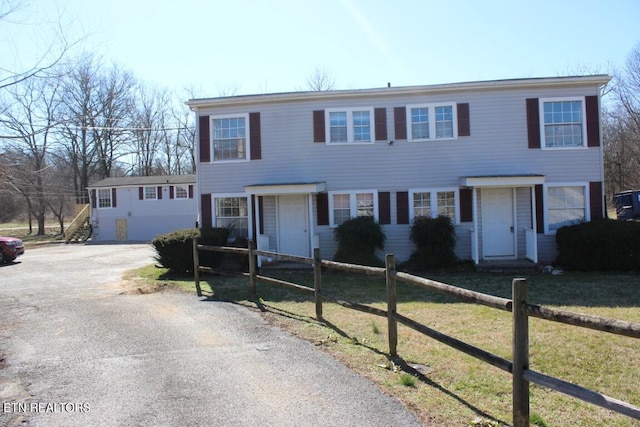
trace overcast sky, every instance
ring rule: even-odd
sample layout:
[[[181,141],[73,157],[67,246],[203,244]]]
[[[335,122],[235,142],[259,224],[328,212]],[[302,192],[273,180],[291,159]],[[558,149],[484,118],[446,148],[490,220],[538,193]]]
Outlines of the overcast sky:
[[[239,94],[292,91],[306,88],[306,81],[316,68],[325,68],[335,81],[335,88],[342,89],[400,86],[514,78],[555,76],[583,73],[608,73],[623,66],[627,55],[640,41],[640,0],[485,0],[481,1],[427,0],[263,0],[176,0],[20,0],[22,8],[0,23],[0,68],[18,67],[17,61],[28,64],[32,54],[50,43],[54,26],[61,16],[62,28],[70,39],[87,36],[76,49],[90,51],[131,71],[141,80],[179,91],[186,87],[195,87],[199,97]]]

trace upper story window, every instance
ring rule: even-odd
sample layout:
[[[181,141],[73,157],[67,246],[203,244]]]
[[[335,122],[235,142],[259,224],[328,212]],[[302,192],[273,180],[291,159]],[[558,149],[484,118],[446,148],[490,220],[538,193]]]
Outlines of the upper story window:
[[[373,190],[359,190],[361,191],[341,192],[329,192],[329,205],[330,225],[337,226],[350,219],[361,216],[369,216],[374,217],[377,211],[377,192]]]
[[[156,186],[148,186],[144,187],[144,199],[147,200],[154,200],[158,199],[158,194],[157,192],[158,190]]]
[[[414,141],[442,139],[453,139],[458,137],[457,120],[457,111],[455,103],[444,103],[440,104],[429,104],[411,105],[407,107],[408,139]]]
[[[175,198],[178,199],[187,199],[189,196],[188,187],[179,185],[175,185]]]
[[[570,99],[541,99],[542,121],[542,147],[547,148],[563,148],[584,147],[586,139],[585,113],[584,98],[572,98]]]
[[[112,190],[110,189],[98,189],[98,207],[101,208],[111,208],[112,206]]]
[[[373,108],[364,108],[360,109],[354,108],[352,109],[330,109],[326,110],[327,117],[326,124],[327,128],[326,131],[329,138],[329,143],[368,143],[373,142],[372,135]]]
[[[547,216],[548,232],[554,233],[560,228],[564,226],[576,224],[581,222],[587,220],[586,197],[586,185],[568,185],[566,186],[551,186],[547,187]]]
[[[249,160],[248,151],[249,146],[247,141],[249,133],[248,126],[249,121],[247,113],[238,115],[226,116],[213,116],[211,120],[212,130],[212,145],[213,161],[228,161]]]
[[[454,188],[447,188],[443,189],[418,189],[410,191],[411,220],[417,217],[429,217],[434,218],[438,216],[446,216],[450,218],[453,224],[459,223],[459,219],[457,206],[459,206],[459,200],[458,189]]]

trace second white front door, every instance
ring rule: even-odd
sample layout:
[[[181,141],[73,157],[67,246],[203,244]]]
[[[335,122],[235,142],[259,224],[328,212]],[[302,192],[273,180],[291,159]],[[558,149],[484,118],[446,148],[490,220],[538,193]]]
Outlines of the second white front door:
[[[307,195],[283,195],[278,197],[278,252],[291,255],[305,256],[309,256],[309,236],[307,199]]]
[[[513,257],[516,255],[515,248],[515,232],[513,198],[513,188],[484,188],[481,190],[482,214],[482,242],[483,254],[485,258],[498,257]]]

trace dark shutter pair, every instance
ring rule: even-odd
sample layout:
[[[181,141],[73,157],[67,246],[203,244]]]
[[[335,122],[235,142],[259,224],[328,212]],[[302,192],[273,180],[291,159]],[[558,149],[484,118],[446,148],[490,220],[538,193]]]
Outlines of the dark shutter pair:
[[[600,147],[600,141],[598,96],[587,96],[585,99],[586,123],[587,131],[587,147]],[[526,103],[528,146],[531,149],[537,149],[541,147],[539,100],[538,98],[527,98]]]
[[[604,219],[604,207],[603,182],[589,182],[589,193],[590,205],[588,208],[590,212],[590,219],[593,220]],[[536,221],[537,233],[544,233],[544,210],[543,189],[543,185],[536,185],[535,190],[536,204],[535,208],[536,212]]]
[[[145,195],[144,187],[140,186],[142,187],[139,187],[139,200],[144,200],[144,193]],[[160,200],[162,199],[162,188],[163,187],[159,186],[157,188],[157,199]]]
[[[460,222],[473,222],[472,199],[472,189],[468,188],[460,188],[459,192],[460,212]],[[397,212],[397,224],[410,224],[410,217],[409,196],[408,192],[396,192]]]
[[[92,208],[97,208],[98,204],[97,195],[97,191],[98,190],[95,189],[91,190],[91,202]],[[111,207],[113,208],[117,207],[117,201],[116,197],[117,193],[116,188],[112,188],[112,205]]]
[[[194,185],[189,185],[188,188],[188,198],[191,199],[194,197],[193,186]],[[175,195],[175,193],[174,186],[169,186],[169,191],[170,199],[174,199]]]
[[[254,112],[249,114],[249,133],[250,151],[250,160],[257,160],[261,159],[261,120],[259,112]],[[200,162],[205,163],[212,161],[211,149],[210,116],[199,116],[199,154]]]
[[[457,119],[458,137],[470,136],[470,124],[469,103],[457,103]],[[406,107],[394,107],[394,117],[395,139],[398,140],[404,140],[408,139],[407,132]]]

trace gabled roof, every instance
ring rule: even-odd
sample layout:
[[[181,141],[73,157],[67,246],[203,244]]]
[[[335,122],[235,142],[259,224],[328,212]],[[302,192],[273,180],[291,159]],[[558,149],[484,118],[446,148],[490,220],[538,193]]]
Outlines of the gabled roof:
[[[94,183],[89,186],[90,188],[105,187],[141,186],[150,185],[165,185],[196,184],[196,178],[195,174],[186,174],[184,175],[145,176],[107,178]]]
[[[439,93],[454,92],[473,90],[487,90],[525,88],[564,87],[589,85],[600,86],[606,85],[611,79],[610,75],[601,74],[599,75],[555,77],[509,79],[414,86],[405,86],[346,90],[308,91],[247,95],[211,98],[191,99],[185,103],[193,110],[210,107],[221,106],[265,103],[270,102],[288,102],[306,100],[331,99],[346,99],[363,98],[376,96],[418,95],[427,95]]]

